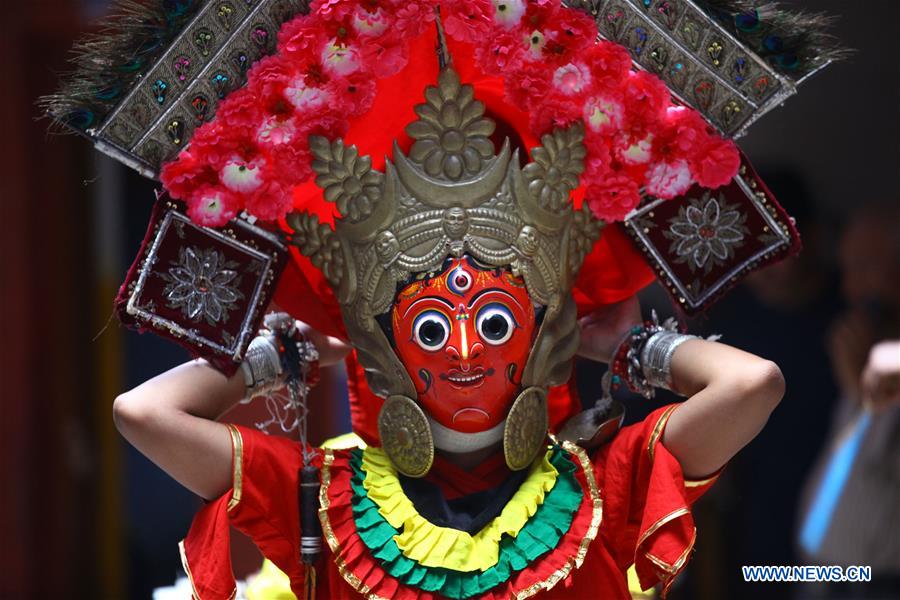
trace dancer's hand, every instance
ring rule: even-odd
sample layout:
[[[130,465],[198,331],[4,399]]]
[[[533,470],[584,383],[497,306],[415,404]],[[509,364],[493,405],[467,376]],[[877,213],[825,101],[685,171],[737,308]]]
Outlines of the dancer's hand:
[[[599,362],[609,362],[613,354],[629,328],[641,322],[641,314],[639,300],[635,296],[624,301],[605,306],[581,318],[579,322],[581,338],[577,355]]]

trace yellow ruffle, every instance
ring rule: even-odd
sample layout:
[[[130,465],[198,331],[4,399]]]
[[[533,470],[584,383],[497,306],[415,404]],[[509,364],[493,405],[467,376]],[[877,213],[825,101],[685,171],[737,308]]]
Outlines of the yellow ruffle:
[[[367,447],[363,453],[362,467],[366,474],[363,483],[369,497],[379,508],[379,513],[394,527],[403,531],[393,537],[404,556],[426,567],[439,567],[466,572],[478,570],[484,571],[498,563],[499,543],[503,534],[515,537],[543,502],[545,493],[549,492],[555,484],[559,472],[549,461],[550,452],[535,459],[527,478],[498,516],[474,536],[464,531],[434,525],[421,516],[403,492],[395,470],[387,456],[381,448]]]

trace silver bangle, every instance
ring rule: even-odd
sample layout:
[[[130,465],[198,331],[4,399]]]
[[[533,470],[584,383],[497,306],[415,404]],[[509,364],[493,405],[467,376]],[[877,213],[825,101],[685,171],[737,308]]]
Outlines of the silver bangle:
[[[280,354],[271,334],[257,336],[251,341],[240,367],[244,375],[246,390],[244,401],[248,401],[258,396],[269,394],[283,384],[283,371]]]
[[[671,363],[675,350],[683,343],[691,339],[698,339],[697,336],[689,335],[668,331],[658,331],[649,338],[641,351],[640,362],[643,375],[649,385],[653,387],[662,388],[678,393],[673,388],[673,383],[671,373]]]

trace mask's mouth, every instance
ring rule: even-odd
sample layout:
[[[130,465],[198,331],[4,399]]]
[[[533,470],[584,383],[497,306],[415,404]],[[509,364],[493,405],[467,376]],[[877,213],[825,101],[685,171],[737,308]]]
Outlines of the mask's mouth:
[[[439,375],[440,379],[449,382],[455,388],[460,389],[475,388],[479,387],[483,384],[486,377],[494,373],[493,369],[485,370],[482,366],[478,366],[468,371],[463,371],[456,369],[452,369],[446,373]]]

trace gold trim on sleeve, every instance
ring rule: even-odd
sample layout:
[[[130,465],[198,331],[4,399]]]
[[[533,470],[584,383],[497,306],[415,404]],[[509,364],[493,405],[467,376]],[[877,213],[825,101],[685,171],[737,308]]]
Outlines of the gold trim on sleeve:
[[[664,411],[655,425],[650,437],[647,448],[651,463],[653,462],[655,453],[655,448],[672,413],[677,407],[677,405],[673,405]]]
[[[679,575],[686,565],[695,545],[696,539],[696,526],[693,531],[691,540],[686,549],[674,564],[670,565],[649,553],[645,553],[646,558],[652,562],[660,571],[660,578],[663,584],[663,588],[661,594],[661,598],[665,598],[675,578]]]
[[[182,564],[184,570],[187,575],[191,587],[193,600],[202,600],[197,590],[188,561],[184,544],[184,540],[179,542],[178,546]],[[237,590],[236,585],[233,591],[232,591],[227,600],[233,600],[236,598]]]
[[[652,535],[663,526],[680,517],[690,514],[690,509],[686,507],[681,507],[659,519],[644,532],[640,537],[637,543],[637,547],[639,547]]]
[[[710,477],[700,480],[693,480],[685,479],[684,484],[686,488],[692,488],[701,487],[712,484],[714,482],[720,477],[721,470]]]
[[[243,444],[241,433],[238,428],[232,424],[228,424],[227,426],[231,436],[233,453],[232,493],[231,497],[227,505],[227,511],[229,512],[239,505],[242,495]]]

